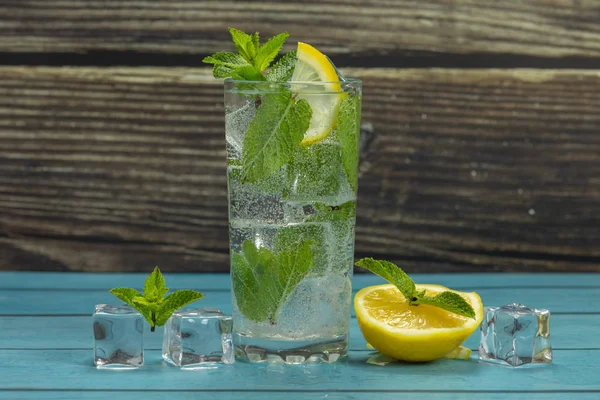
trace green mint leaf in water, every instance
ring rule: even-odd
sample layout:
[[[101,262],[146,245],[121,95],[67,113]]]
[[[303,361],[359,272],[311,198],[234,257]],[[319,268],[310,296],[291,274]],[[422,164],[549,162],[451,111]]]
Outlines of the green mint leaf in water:
[[[242,149],[242,181],[253,182],[269,175],[280,168],[289,161],[300,144],[309,125],[312,113],[310,106],[305,100],[296,101],[288,90],[277,93],[270,93],[262,96],[262,102],[249,126],[244,139]]]
[[[305,201],[309,202],[315,199],[321,199],[336,196],[339,192],[341,182],[340,175],[342,172],[342,164],[340,147],[334,144],[328,143],[321,143],[310,146],[299,146],[294,153],[291,160],[287,165],[286,175],[287,175],[286,193],[284,193],[284,199],[296,201]]]
[[[306,218],[308,222],[340,222],[338,221],[346,222],[350,219],[356,216],[356,201],[349,201],[338,206],[329,206],[325,204],[317,202],[314,206],[317,212],[317,213]]]
[[[276,261],[274,254],[268,250],[261,247],[257,249],[251,241],[247,241],[242,244],[242,249],[241,253],[233,253],[231,261],[232,284],[237,306],[240,311],[247,319],[258,322],[262,322],[268,320],[273,310],[271,310],[268,289],[272,286],[276,286],[278,281],[277,275],[275,271]]]
[[[309,240],[303,240],[300,244],[293,246],[281,251],[277,255],[277,260],[279,268],[278,273],[279,282],[278,289],[278,302],[272,320],[276,321],[278,315],[286,300],[296,287],[314,267],[314,261],[313,242]]]
[[[144,298],[151,302],[161,302],[165,295],[169,290],[166,286],[165,279],[157,266],[153,271],[148,277],[145,282],[144,287]]]
[[[360,125],[359,126],[361,103],[361,96],[356,95],[348,95],[342,100],[338,116],[338,125],[336,134],[340,142],[342,153],[342,162],[346,176],[353,190],[356,191],[358,185],[357,181],[358,177],[357,173],[358,169],[359,145]]]
[[[242,31],[234,28],[229,27],[229,31],[235,46],[239,53],[249,64],[253,64],[253,62],[257,54],[258,49],[259,45],[259,33],[256,31],[253,35],[249,35]]]
[[[110,293],[140,312],[150,325],[152,333],[156,326],[162,326],[168,319],[174,311],[203,297],[201,293],[190,290],[181,290],[173,292],[165,299],[164,297],[168,290],[165,280],[157,266],[146,280],[144,286],[144,295],[135,289],[131,288],[114,288],[110,290]]]
[[[204,295],[198,292],[191,290],[179,290],[172,293],[165,298],[156,311],[156,325],[160,326],[164,325],[175,311],[204,297]]]
[[[282,47],[289,35],[287,32],[285,32],[275,36],[270,39],[263,45],[259,48],[255,58],[253,64],[259,71],[263,71],[269,67],[272,62],[277,56]]]
[[[362,267],[383,278],[389,282],[395,285],[410,303],[415,296],[416,292],[415,285],[411,278],[400,268],[394,264],[390,262],[382,260],[375,260],[371,258],[364,258],[356,263],[356,265]]]
[[[418,304],[424,304],[438,307],[456,314],[471,318],[475,318],[475,312],[472,306],[462,297],[454,292],[447,291],[432,297],[423,295],[425,296],[419,297]]]
[[[263,247],[257,247],[250,241],[243,242],[241,253],[234,253],[232,257],[232,284],[237,306],[240,311],[247,319],[257,322],[269,322],[275,325],[279,313],[289,296],[300,282],[314,267],[314,254],[311,241],[305,240],[299,244],[281,251],[276,254]]]
[[[297,59],[296,55],[296,51],[292,51],[287,53],[277,62],[272,66],[267,75],[266,79],[271,82],[285,82],[289,80],[293,74],[295,66]]]

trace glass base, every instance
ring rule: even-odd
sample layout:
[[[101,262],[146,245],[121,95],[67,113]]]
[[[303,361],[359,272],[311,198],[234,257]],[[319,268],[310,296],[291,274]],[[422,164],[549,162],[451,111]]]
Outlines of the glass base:
[[[348,351],[348,335],[341,336],[327,340],[303,340],[296,340],[292,341],[286,340],[266,339],[254,338],[233,333],[233,337],[235,350],[235,355],[237,360],[253,363],[290,364],[321,363],[330,363],[335,362],[346,355]]]

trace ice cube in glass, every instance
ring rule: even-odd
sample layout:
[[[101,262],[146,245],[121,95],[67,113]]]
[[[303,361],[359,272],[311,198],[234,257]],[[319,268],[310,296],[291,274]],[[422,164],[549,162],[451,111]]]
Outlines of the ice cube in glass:
[[[175,312],[164,326],[163,349],[163,357],[167,362],[185,369],[203,368],[218,363],[230,364],[234,362],[234,356],[231,333],[232,329],[232,317],[222,313],[219,309],[211,308],[200,308],[202,309],[179,311]]]
[[[500,307],[485,307],[484,318],[480,327],[481,337],[479,348],[479,356],[481,360],[509,365],[514,367],[529,364],[543,364],[552,362],[552,351],[549,326],[550,312],[545,309],[531,309],[521,304],[513,303]]]
[[[142,315],[130,306],[124,305],[116,305],[98,304],[93,315],[94,347],[94,361],[97,368],[124,369],[129,369],[141,367],[144,361],[143,342],[143,333],[144,321]]]

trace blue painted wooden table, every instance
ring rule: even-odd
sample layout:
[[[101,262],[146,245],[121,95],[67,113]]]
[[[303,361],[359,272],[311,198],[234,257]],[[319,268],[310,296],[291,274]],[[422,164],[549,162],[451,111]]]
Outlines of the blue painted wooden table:
[[[505,274],[415,275],[417,283],[438,283],[459,290],[479,292],[485,305],[500,305],[516,300],[532,307],[551,309],[551,334],[554,350],[554,364],[534,368],[516,369],[477,362],[476,351],[468,361],[440,360],[425,364],[395,364],[382,367],[365,364],[370,353],[353,317],[352,320],[350,353],[346,360],[335,364],[296,366],[255,365],[237,363],[212,370],[184,371],[165,365],[160,356],[162,328],[155,333],[145,332],[146,361],[142,369],[130,371],[99,371],[93,366],[91,314],[96,303],[118,303],[106,290],[116,286],[141,287],[145,276],[141,274],[99,274],[2,272],[0,276],[0,398],[5,399],[165,399],[175,393],[175,398],[246,399],[394,399],[399,398],[422,399],[503,399],[507,398],[548,399],[600,399],[600,274]],[[167,283],[170,288],[195,288],[207,295],[198,305],[219,307],[227,312],[231,312],[229,276],[214,274],[166,274]],[[363,275],[354,277],[354,289],[383,282],[377,276]],[[477,348],[479,331],[465,342],[472,350]]]

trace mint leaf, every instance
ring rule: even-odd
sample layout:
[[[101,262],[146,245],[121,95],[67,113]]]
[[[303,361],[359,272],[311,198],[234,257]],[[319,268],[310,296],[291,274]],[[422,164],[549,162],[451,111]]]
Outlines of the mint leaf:
[[[307,222],[331,222],[346,221],[356,216],[356,201],[349,201],[338,206],[329,206],[325,204],[317,202],[314,206],[317,211],[317,213],[308,217]]]
[[[109,291],[112,294],[141,313],[151,326],[153,325],[152,316],[152,312],[146,307],[135,303],[133,299],[140,298],[142,295],[136,289],[130,288],[122,288],[114,288]]]
[[[293,74],[295,66],[297,60],[296,51],[292,51],[287,53],[276,63],[271,68],[267,74],[266,79],[271,82],[285,82],[289,80]]]
[[[336,134],[341,146],[342,154],[342,161],[348,182],[355,192],[357,190],[359,150],[360,120],[361,97],[356,94],[354,96],[348,95],[342,100],[338,116],[338,125]]]
[[[156,311],[156,326],[163,326],[175,311],[204,297],[204,295],[198,292],[191,290],[179,290],[172,293],[165,298]]]
[[[148,277],[145,282],[144,289],[144,296],[136,290],[131,288],[115,288],[110,290],[110,293],[122,300],[140,312],[149,323],[153,333],[156,326],[162,326],[176,309],[204,297],[201,293],[189,290],[180,290],[173,293],[163,299],[168,290],[163,276],[158,267],[156,267]]]
[[[296,287],[314,267],[313,242],[306,240],[299,245],[280,252],[277,256],[277,260],[279,267],[278,275],[279,279],[279,287],[277,299],[277,306],[271,320],[276,321],[278,315],[286,300]]]
[[[240,311],[247,319],[258,322],[266,321],[271,316],[272,308],[269,304],[269,293],[266,292],[270,286],[276,286],[278,281],[275,271],[276,265],[275,255],[265,248],[256,248],[251,241],[247,241],[242,244],[242,253],[232,253],[231,265],[232,277],[232,286],[236,300],[237,307]]]
[[[311,241],[306,240],[295,246],[281,251],[276,255],[267,249],[261,247],[257,248],[251,241],[247,241],[242,244],[242,252],[232,254],[232,284],[237,306],[240,311],[247,319],[257,322],[264,322],[269,321],[273,324],[277,322],[277,317],[286,300],[300,282],[314,267],[314,257]]]
[[[231,76],[238,68],[252,65],[239,54],[228,52],[217,52],[211,56],[207,56],[202,60],[204,63],[213,64],[213,76],[216,78],[223,78]]]
[[[256,49],[257,52],[260,45],[260,41],[259,32],[255,32],[252,36],[252,42],[254,49]]]
[[[112,288],[109,292],[130,306],[135,307],[133,303],[133,298],[142,296],[137,289],[120,287],[121,288]]]
[[[329,259],[329,254],[335,254],[331,237],[332,232],[331,227],[325,224],[292,224],[287,226],[279,228],[275,238],[273,248],[276,253],[279,254],[288,250],[302,246],[305,241],[310,241],[312,250],[315,269],[320,268],[315,272],[324,272],[330,264]]]
[[[318,144],[308,147],[298,147],[289,163],[288,162],[286,171],[288,184],[285,186],[289,189],[284,197],[291,200],[304,201],[309,201],[319,198],[335,196],[339,191],[341,181],[342,167],[342,163],[340,147],[334,144],[326,144]]]
[[[144,287],[144,298],[152,302],[161,302],[164,296],[169,290],[166,286],[165,279],[157,266],[153,271],[148,277],[145,282]]]
[[[242,181],[254,182],[270,174],[280,168],[290,160],[294,152],[299,145],[309,125],[312,113],[310,106],[305,100],[295,101],[290,91],[266,94],[262,98],[262,102],[249,126],[243,142],[242,159]]]
[[[159,305],[158,303],[150,301],[143,297],[139,296],[132,299],[135,306],[144,308],[149,310],[152,312],[156,311],[157,308],[158,310]]]
[[[356,263],[356,265],[364,268],[378,275],[396,286],[404,296],[409,303],[415,298],[416,290],[415,284],[412,280],[401,268],[390,262],[382,260],[375,260],[371,258],[364,258]]]
[[[270,39],[263,45],[259,48],[253,63],[254,66],[261,71],[263,71],[270,66],[271,63],[275,58],[278,54],[285,41],[289,36],[288,32],[284,32],[275,36]]]
[[[456,314],[471,318],[475,318],[476,314],[472,306],[462,297],[456,293],[447,291],[433,297],[427,296],[421,296],[416,304],[425,304],[441,308]]]
[[[236,69],[231,72],[231,78],[237,80],[260,81],[265,81],[266,79],[261,72],[257,70],[254,66],[248,65]]]
[[[242,31],[230,27],[229,29],[233,42],[239,53],[249,64],[252,64],[256,55],[258,50],[259,40],[258,32],[252,35],[249,35]]]

